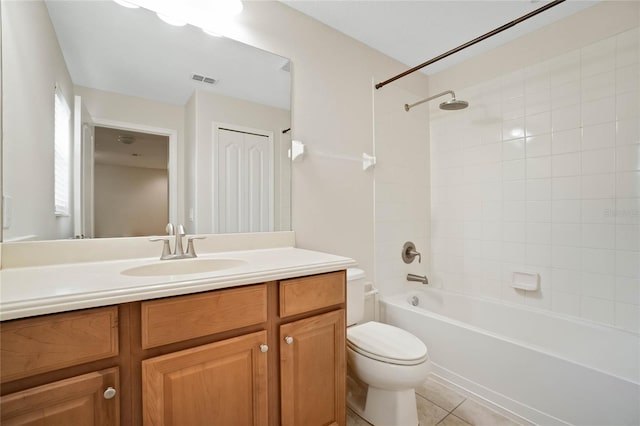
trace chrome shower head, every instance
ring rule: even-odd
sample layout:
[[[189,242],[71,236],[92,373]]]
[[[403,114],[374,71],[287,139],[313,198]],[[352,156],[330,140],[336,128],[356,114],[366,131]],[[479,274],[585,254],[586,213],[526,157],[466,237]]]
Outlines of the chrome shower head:
[[[458,110],[466,108],[470,105],[468,102],[461,100],[457,100],[454,91],[448,90],[415,103],[410,105],[405,103],[404,107],[405,111],[409,111],[413,107],[447,94],[451,94],[452,99],[448,101],[442,102],[439,107],[443,110]]]
[[[462,100],[458,100],[454,97],[453,99],[440,103],[439,108],[443,110],[458,110],[466,108],[470,105],[469,104],[468,102]]]

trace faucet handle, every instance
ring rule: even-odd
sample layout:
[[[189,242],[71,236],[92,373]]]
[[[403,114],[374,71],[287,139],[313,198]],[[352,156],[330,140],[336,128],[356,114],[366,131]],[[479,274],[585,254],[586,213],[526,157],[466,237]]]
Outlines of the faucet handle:
[[[186,233],[184,226],[181,224],[179,224],[177,228],[177,235],[184,236]]]
[[[174,235],[175,233],[175,229],[173,224],[172,223],[168,223],[165,229],[167,233],[167,235]]]
[[[417,252],[415,246],[413,242],[407,242],[403,245],[402,252],[402,257],[403,261],[407,264],[412,263],[416,256],[421,264],[421,253]]]
[[[160,259],[163,260],[171,258],[173,254],[172,254],[170,246],[170,242],[171,238],[170,236],[162,236],[160,237],[153,237],[149,238],[149,241],[153,242],[162,241],[164,242],[161,257]]]
[[[198,239],[206,239],[206,236],[198,235],[189,235],[191,236],[187,236],[187,249],[185,255],[189,257],[197,257],[194,246],[193,241],[193,240]]]

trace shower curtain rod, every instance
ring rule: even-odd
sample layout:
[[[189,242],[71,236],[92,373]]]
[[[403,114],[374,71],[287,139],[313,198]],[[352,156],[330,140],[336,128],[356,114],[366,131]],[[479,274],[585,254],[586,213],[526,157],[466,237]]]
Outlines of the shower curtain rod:
[[[457,47],[427,61],[408,70],[389,79],[375,85],[375,89],[379,89],[388,84],[407,75],[412,73],[436,62],[486,39],[495,35],[520,23],[561,3],[567,0],[555,0],[535,10],[512,21]]]

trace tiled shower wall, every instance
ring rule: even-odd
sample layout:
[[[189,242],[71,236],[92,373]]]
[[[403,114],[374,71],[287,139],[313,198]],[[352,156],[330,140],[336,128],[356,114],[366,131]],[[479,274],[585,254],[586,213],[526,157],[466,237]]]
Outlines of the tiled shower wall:
[[[374,281],[383,296],[400,292],[408,288],[406,277],[408,273],[431,276],[428,267],[430,255],[429,244],[429,168],[425,166],[429,164],[429,110],[426,106],[405,112],[404,103],[412,103],[422,99],[427,92],[426,83],[424,92],[419,94],[412,93],[396,86],[389,86],[374,92],[375,149],[377,163],[373,171],[375,186],[375,274]],[[401,259],[403,244],[411,240],[422,255],[422,263],[416,259],[410,264],[405,264]],[[414,287],[423,285],[414,283]]]
[[[640,331],[640,109],[639,32],[638,28],[469,88],[456,88],[457,97],[471,102],[466,110],[447,112],[431,107],[431,147],[432,281],[445,289],[509,301],[579,317],[636,332]],[[527,292],[510,287],[514,270],[540,274],[539,291]]]

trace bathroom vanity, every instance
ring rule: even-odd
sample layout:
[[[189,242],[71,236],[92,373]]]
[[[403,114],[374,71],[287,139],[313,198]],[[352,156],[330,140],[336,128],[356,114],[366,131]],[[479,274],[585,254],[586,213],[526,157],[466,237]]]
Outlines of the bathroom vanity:
[[[1,383],[0,411],[3,423],[22,424],[41,419],[60,424],[153,425],[219,424],[224,425],[345,425],[345,328],[346,266],[354,263],[349,259],[290,247],[209,255],[202,258],[243,260],[241,266],[216,271],[170,276],[128,276],[122,273],[111,275],[115,283],[109,291],[102,288],[114,268],[121,271],[156,263],[155,259],[137,263],[115,261],[2,270]],[[23,276],[24,300],[12,299],[11,292]],[[47,276],[56,283],[38,297],[29,297],[30,290],[42,290]],[[84,287],[77,281],[82,275],[88,282]]]

